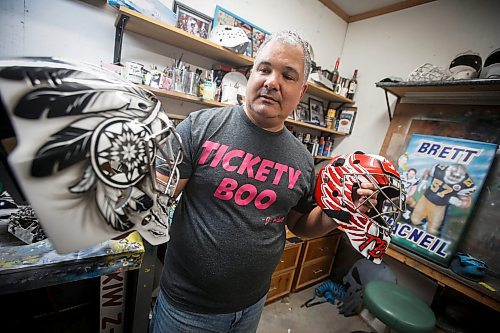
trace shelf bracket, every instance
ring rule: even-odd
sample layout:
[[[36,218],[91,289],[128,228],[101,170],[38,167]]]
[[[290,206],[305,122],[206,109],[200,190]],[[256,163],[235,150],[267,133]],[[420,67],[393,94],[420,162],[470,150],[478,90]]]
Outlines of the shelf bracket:
[[[391,110],[388,96],[388,92],[385,88],[384,90],[384,94],[385,93],[387,109],[388,111],[389,121],[392,121],[393,116],[393,112],[391,112]],[[398,104],[400,100],[400,98],[399,96],[395,96],[397,97],[397,101],[396,104]]]
[[[129,19],[129,16],[122,14],[120,14],[116,26],[115,38],[113,63],[117,65],[119,65],[121,60],[122,44],[125,27]]]

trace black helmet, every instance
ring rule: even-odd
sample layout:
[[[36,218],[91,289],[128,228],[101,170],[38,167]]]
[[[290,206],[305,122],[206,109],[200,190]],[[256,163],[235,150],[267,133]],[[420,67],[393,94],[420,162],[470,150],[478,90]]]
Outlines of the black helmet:
[[[455,56],[455,57],[451,62],[449,68],[452,77],[456,80],[472,79],[477,78],[481,69],[482,63],[482,59],[478,53],[471,51],[466,51]]]
[[[488,55],[484,63],[484,66],[480,74],[480,78],[489,79],[499,79],[500,77],[500,48],[497,48]]]

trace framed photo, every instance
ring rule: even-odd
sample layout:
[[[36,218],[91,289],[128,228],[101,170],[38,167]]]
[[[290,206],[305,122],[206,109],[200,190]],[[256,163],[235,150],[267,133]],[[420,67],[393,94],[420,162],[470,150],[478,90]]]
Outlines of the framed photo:
[[[337,131],[349,134],[353,133],[352,132],[353,127],[357,111],[357,109],[353,107],[346,107],[340,111],[340,113],[338,117],[338,124]]]
[[[173,10],[177,16],[177,22],[176,27],[202,38],[207,39],[209,35],[212,25],[213,19],[208,16],[203,14],[180,2],[174,0],[173,6]]]
[[[297,105],[297,106],[294,113],[295,113],[295,120],[301,121],[305,121],[304,122],[309,120],[309,107],[307,103],[301,102]]]
[[[260,46],[270,34],[270,33],[262,29],[240,17],[221,7],[217,5],[215,11],[213,22],[212,26],[213,28],[219,25],[225,25],[242,28],[245,32],[250,40],[249,46],[244,54],[251,57],[255,57],[256,53]]]
[[[322,101],[313,98],[309,98],[309,106],[310,116],[309,121],[320,126],[326,126],[325,122],[324,111],[324,106]]]

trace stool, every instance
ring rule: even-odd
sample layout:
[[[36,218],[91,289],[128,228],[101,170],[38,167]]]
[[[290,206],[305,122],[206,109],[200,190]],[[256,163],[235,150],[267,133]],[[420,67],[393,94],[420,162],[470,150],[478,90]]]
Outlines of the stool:
[[[373,280],[366,285],[363,292],[363,296],[364,304],[367,310],[388,327],[402,333],[432,333],[434,330],[436,319],[434,314],[430,308],[424,302],[407,290],[391,282],[377,280]]]

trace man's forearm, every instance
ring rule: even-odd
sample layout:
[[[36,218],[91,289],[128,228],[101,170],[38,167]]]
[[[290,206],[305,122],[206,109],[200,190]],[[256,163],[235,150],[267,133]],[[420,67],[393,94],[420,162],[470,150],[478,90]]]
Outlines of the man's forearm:
[[[316,207],[308,214],[304,214],[290,229],[294,234],[300,237],[312,238],[317,237],[324,235],[333,230],[338,226],[336,222],[325,214],[320,207]]]

